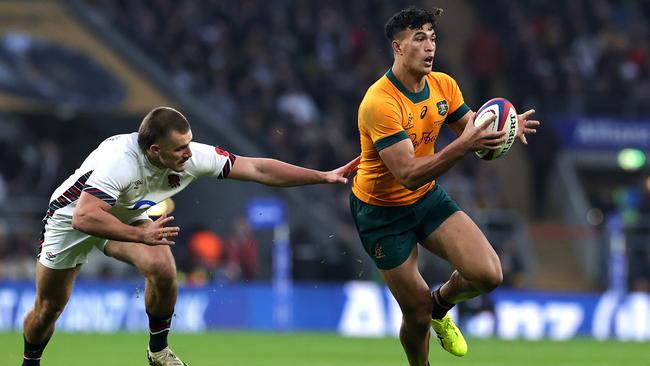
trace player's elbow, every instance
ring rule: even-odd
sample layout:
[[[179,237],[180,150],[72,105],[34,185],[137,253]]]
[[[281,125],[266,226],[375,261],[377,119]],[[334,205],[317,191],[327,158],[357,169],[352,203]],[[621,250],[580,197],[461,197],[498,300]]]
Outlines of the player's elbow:
[[[400,175],[399,180],[400,184],[404,186],[406,188],[412,191],[416,190],[422,186],[422,183],[417,180],[413,175],[406,173],[404,173]]]
[[[421,186],[414,182],[402,180],[401,183],[403,186],[409,190],[414,191],[418,189]]]

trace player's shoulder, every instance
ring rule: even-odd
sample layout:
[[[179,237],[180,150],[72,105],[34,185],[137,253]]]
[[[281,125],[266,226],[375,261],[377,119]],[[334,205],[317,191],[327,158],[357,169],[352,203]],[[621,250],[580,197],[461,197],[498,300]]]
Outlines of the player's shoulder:
[[[96,151],[100,158],[106,160],[118,160],[124,163],[125,165],[131,163],[137,163],[139,154],[141,154],[137,140],[137,133],[133,133],[129,134],[122,134],[109,137],[102,141]]]
[[[137,134],[124,134],[109,137],[102,141],[99,145],[82,164],[82,170],[85,171],[89,170],[93,171],[91,179],[100,180],[110,177],[110,181],[119,181],[125,184],[138,175],[143,162],[144,155],[139,149],[137,143]]]
[[[388,102],[395,101],[397,97],[391,82],[386,75],[384,75],[370,86],[367,91],[362,101],[362,105],[368,105],[379,106],[383,105]]]
[[[190,144],[192,155],[186,164],[186,170],[187,174],[197,177],[204,176],[215,176],[225,170],[225,176],[232,166],[236,157],[235,155],[217,146],[193,141]]]
[[[190,170],[204,165],[206,161],[210,161],[217,154],[214,146],[199,142],[192,141],[190,144],[190,150],[192,151],[192,155],[188,161],[187,166]]]
[[[139,145],[137,143],[138,133],[130,133],[128,134],[120,134],[108,137],[100,143],[100,147],[108,147],[123,150],[130,150],[135,148]]]
[[[206,144],[201,142],[191,141],[189,145],[194,157],[195,153],[195,152],[199,154],[204,154],[208,153],[211,154],[215,153],[215,147],[212,145]]]
[[[447,85],[454,83],[456,83],[455,79],[451,76],[450,75],[443,72],[435,72],[435,71],[428,74],[427,77],[430,80],[440,84]]]
[[[202,159],[208,159],[212,160],[216,155],[222,159],[228,159],[233,158],[234,155],[218,146],[197,142],[192,141],[190,144],[190,148],[192,152],[192,156],[189,161],[196,161]]]

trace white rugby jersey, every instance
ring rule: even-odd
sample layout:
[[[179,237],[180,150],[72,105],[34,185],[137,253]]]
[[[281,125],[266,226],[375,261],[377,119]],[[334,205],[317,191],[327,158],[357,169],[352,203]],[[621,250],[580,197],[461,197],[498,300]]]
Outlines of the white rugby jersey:
[[[176,172],[171,169],[161,169],[151,164],[137,144],[138,133],[132,133],[113,136],[103,141],[85,160],[75,173],[56,189],[51,197],[48,210],[43,223],[62,229],[72,228],[72,214],[77,201],[82,191],[89,193],[112,205],[111,213],[121,221],[128,224],[142,218],[147,209],[181,191],[196,179],[202,176],[215,176],[219,179],[227,178],[236,156],[213,146],[194,142],[189,143],[193,156],[187,161],[183,172]]]

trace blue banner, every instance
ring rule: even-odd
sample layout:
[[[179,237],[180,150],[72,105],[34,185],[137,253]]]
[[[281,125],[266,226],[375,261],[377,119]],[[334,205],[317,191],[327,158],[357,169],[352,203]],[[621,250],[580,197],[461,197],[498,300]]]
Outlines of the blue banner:
[[[473,337],[497,337],[505,339],[568,339],[579,336],[601,339],[638,340],[650,340],[650,295],[643,293],[621,294],[617,292],[603,293],[568,293],[513,290],[497,290],[491,294],[491,307],[482,311],[458,314],[458,307],[453,309],[452,316],[459,320],[465,333]],[[395,301],[382,284],[358,281],[340,284],[318,283],[303,283],[294,285],[290,294],[291,321],[289,331],[327,331],[349,336],[397,336],[401,321],[401,313]],[[200,332],[219,329],[278,330],[274,321],[273,288],[269,282],[256,284],[212,285],[199,288],[180,288],[173,325],[174,332]],[[93,332],[146,331],[147,319],[144,309],[143,286],[140,282],[95,282],[79,281],[68,304],[57,324],[58,331]],[[34,290],[32,282],[0,282],[0,331],[21,330],[23,317],[33,306]]]
[[[554,119],[552,124],[558,133],[563,142],[567,147],[579,149],[610,149],[614,150],[626,148],[635,148],[650,151],[650,120],[634,119],[602,118],[572,117],[560,117]]]
[[[258,197],[249,200],[247,204],[247,216],[249,224],[255,229],[272,229],[286,222],[286,204],[280,199],[272,197]]]

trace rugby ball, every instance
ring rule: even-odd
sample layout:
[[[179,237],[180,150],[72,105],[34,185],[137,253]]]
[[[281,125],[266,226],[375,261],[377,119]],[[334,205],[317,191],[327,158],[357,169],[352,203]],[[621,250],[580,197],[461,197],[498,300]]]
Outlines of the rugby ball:
[[[494,160],[504,155],[512,146],[516,138],[518,126],[517,119],[517,113],[511,102],[503,98],[494,98],[483,104],[476,114],[474,121],[474,126],[479,126],[487,119],[496,114],[496,119],[487,127],[487,131],[495,132],[498,131],[506,131],[506,140],[498,149],[492,150],[487,149],[476,151],[477,156],[485,160]]]

